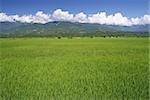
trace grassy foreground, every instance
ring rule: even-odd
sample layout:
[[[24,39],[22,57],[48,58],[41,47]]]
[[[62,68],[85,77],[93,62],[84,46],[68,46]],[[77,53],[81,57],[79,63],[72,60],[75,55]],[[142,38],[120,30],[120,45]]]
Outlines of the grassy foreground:
[[[149,63],[148,55],[149,51],[148,46],[148,38],[92,38],[94,39],[87,38],[79,39],[75,38],[71,39],[61,39],[39,38],[21,38],[19,39],[0,39],[0,100],[102,100],[114,100],[118,99],[139,100],[148,100],[149,92],[149,75]]]

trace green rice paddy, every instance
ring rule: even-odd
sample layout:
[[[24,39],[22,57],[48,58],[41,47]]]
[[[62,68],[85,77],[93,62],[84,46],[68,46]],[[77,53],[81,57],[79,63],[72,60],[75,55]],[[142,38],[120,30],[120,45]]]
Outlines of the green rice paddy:
[[[0,39],[0,100],[149,100],[149,60],[148,58],[149,52],[148,38],[76,38],[70,39],[64,38],[60,39],[44,38],[20,38],[12,39]]]

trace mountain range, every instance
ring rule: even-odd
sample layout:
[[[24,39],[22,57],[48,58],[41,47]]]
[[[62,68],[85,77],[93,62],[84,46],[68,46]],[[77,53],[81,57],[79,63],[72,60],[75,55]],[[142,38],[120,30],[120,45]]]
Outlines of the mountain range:
[[[64,22],[62,22],[64,21],[53,21],[55,22],[50,22],[45,24],[33,23],[29,23],[11,22],[1,22],[0,25],[0,35],[1,37],[22,36],[59,36],[57,35],[66,36],[71,36],[69,35],[77,36],[90,35],[103,34],[103,36],[105,32],[106,36],[108,34],[113,33],[117,34],[115,33],[122,34],[120,33],[126,34],[130,33],[131,34],[144,34],[148,35],[149,27],[149,25],[142,25],[126,26],[108,25],[95,24],[83,23]]]

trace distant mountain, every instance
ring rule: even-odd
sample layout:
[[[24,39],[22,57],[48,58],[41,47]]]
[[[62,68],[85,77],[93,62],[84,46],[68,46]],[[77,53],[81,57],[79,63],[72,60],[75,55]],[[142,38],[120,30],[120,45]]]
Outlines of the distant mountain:
[[[149,25],[135,25],[131,26],[108,26],[119,31],[130,32],[148,32],[149,30]]]
[[[27,25],[27,23],[13,22],[0,22],[0,31],[3,31],[12,29],[16,28],[20,26]]]
[[[139,33],[148,32],[149,26],[150,25],[143,25],[129,26],[125,26],[107,25],[94,24],[84,23],[77,23],[69,22],[57,21],[53,21],[55,22],[51,22],[44,24],[27,23],[13,22],[1,22],[0,25],[0,35],[3,36],[38,36],[59,36],[57,35],[68,36],[72,35],[75,36],[90,35],[94,34],[95,36],[98,32],[100,34],[116,32],[129,32],[133,33],[135,32]]]

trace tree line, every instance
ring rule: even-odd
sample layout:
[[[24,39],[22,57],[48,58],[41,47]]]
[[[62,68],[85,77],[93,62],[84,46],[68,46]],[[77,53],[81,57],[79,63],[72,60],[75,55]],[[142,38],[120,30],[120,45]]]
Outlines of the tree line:
[[[110,37],[117,37],[115,38],[122,37],[149,37],[149,33],[147,32],[130,32],[114,31],[103,31],[105,32],[99,31],[95,31],[97,32],[85,32],[81,33],[81,32],[76,33],[72,33],[58,32],[52,33],[54,32],[37,32],[39,33],[35,32],[28,33],[20,32],[12,32],[0,33],[0,38],[4,38],[15,37],[57,37],[59,39],[62,37],[67,37],[71,39],[73,37],[91,37],[89,38],[98,37],[105,37],[103,38]]]

